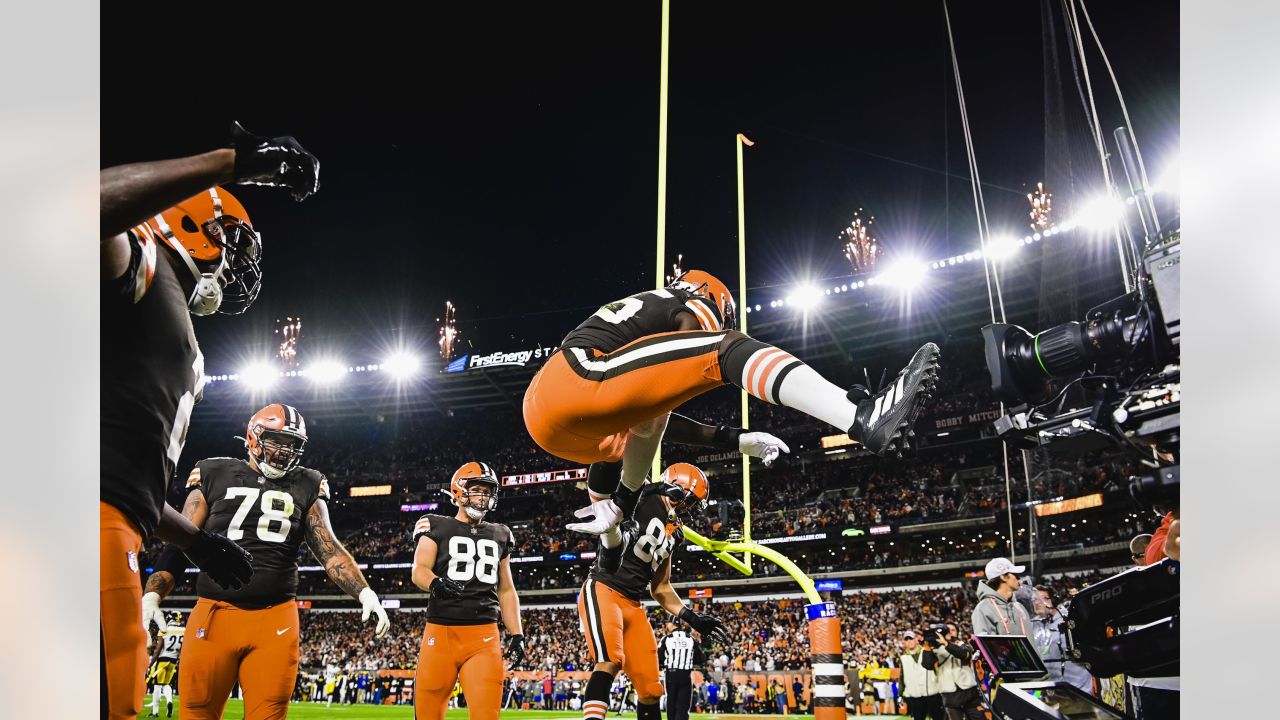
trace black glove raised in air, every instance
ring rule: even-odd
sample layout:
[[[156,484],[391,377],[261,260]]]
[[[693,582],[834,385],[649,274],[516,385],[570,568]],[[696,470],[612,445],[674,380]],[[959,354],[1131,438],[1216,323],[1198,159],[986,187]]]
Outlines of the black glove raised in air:
[[[235,150],[234,183],[244,185],[257,185],[289,188],[295,200],[301,201],[318,191],[319,184],[318,177],[320,164],[317,158],[305,149],[291,136],[268,138],[256,135],[247,131],[237,122],[232,123],[232,146]]]

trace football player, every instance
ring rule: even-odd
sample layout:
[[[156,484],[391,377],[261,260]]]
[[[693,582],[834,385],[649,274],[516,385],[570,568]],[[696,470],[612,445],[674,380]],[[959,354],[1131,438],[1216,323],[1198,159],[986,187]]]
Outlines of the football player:
[[[248,580],[250,562],[233,542],[198,529],[165,503],[166,491],[184,444],[190,415],[204,384],[203,361],[189,315],[245,312],[259,290],[261,241],[243,206],[221,184],[251,184],[288,188],[298,200],[318,190],[318,161],[291,137],[268,139],[248,133],[235,124],[230,147],[180,159],[130,164],[103,169],[100,174],[101,378],[100,411],[100,605],[102,718],[134,720],[141,709],[149,632],[140,622],[142,593],[137,557],[151,533],[179,547],[216,582],[233,588]]]
[[[622,502],[635,501],[630,520],[621,524],[623,556],[617,570],[606,569],[598,557],[578,597],[578,614],[595,666],[584,695],[583,716],[586,720],[603,720],[608,710],[609,690],[620,670],[633,682],[637,698],[637,720],[659,720],[659,704],[664,692],[660,679],[656,641],[642,602],[652,597],[662,609],[684,621],[707,642],[729,643],[728,631],[720,620],[685,607],[671,584],[671,555],[677,543],[683,540],[681,525],[704,514],[709,491],[708,479],[700,469],[688,463],[676,463],[665,469],[659,482],[645,483],[638,492],[620,491]]]
[[[787,448],[774,438],[727,427],[710,428],[671,413],[691,398],[725,384],[736,385],[762,401],[794,408],[835,427],[876,454],[900,454],[909,447],[913,423],[937,383],[939,348],[927,342],[887,386],[875,393],[858,384],[846,392],[791,355],[737,331],[737,309],[728,288],[710,273],[694,270],[683,273],[667,288],[644,292],[605,305],[565,337],[560,348],[538,372],[525,392],[523,412],[527,430],[542,449],[565,460],[591,464],[588,479],[590,506],[575,513],[580,518],[594,516],[590,521],[568,525],[571,530],[602,535],[602,560],[607,568],[617,568],[620,512],[611,498],[619,482],[632,491],[640,489],[662,440],[731,448],[766,460]]]
[[[160,631],[151,656],[152,669],[150,676],[152,687],[152,709],[147,717],[157,717],[162,694],[167,705],[167,717],[173,717],[173,684],[176,679],[180,652],[182,647],[184,629],[181,613],[171,612],[165,616],[166,627]]]
[[[519,605],[508,561],[515,540],[506,525],[484,521],[485,515],[496,507],[499,482],[493,470],[485,463],[473,461],[460,466],[451,479],[450,492],[457,509],[455,516],[425,515],[417,521],[412,534],[415,552],[412,580],[416,586],[431,593],[414,686],[414,707],[417,720],[444,720],[452,688],[460,682],[471,720],[497,720],[502,705],[503,651],[497,623],[500,617],[507,632],[505,655],[514,669],[526,655]]]
[[[330,577],[344,592],[361,602],[364,621],[376,615],[376,636],[381,638],[389,629],[389,620],[377,594],[368,585],[354,558],[334,537],[327,506],[329,491],[327,479],[321,472],[299,465],[308,439],[303,415],[290,405],[271,404],[250,417],[244,437],[248,459],[212,458],[197,462],[187,481],[188,495],[182,512],[194,525],[222,533],[252,553],[254,572],[248,584],[236,589],[221,588],[202,572],[197,579],[198,601],[187,622],[180,666],[180,716],[185,720],[220,718],[234,683],[239,680],[244,692],[246,720],[284,719],[296,679],[299,657],[299,621],[296,595],[298,550],[304,541]],[[185,569],[179,551],[166,547],[146,588],[144,607],[152,613]]]

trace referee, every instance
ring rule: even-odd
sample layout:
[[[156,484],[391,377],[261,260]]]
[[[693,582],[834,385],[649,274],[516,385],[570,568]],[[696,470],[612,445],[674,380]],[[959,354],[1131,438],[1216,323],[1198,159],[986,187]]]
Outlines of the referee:
[[[688,720],[692,702],[692,690],[691,671],[695,666],[702,667],[705,662],[705,656],[698,643],[682,629],[677,629],[673,623],[666,623],[667,634],[662,641],[660,655],[662,665],[665,670],[665,686],[667,698],[667,720]]]

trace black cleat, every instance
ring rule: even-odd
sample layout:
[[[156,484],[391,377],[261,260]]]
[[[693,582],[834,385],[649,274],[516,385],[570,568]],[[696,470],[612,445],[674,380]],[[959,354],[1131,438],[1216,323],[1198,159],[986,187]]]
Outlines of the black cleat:
[[[940,351],[935,343],[925,343],[913,356],[905,368],[901,370],[893,381],[874,394],[862,385],[856,385],[848,392],[848,399],[858,405],[854,424],[848,431],[850,438],[859,442],[874,454],[901,457],[903,450],[910,449],[909,438],[914,436],[911,429],[919,413],[936,388]]]
[[[634,523],[627,521],[618,526],[622,536],[621,542],[613,548],[605,548],[601,542],[599,554],[599,562],[601,570],[610,574],[616,573],[620,567],[625,550],[633,541],[635,533],[633,527]]]

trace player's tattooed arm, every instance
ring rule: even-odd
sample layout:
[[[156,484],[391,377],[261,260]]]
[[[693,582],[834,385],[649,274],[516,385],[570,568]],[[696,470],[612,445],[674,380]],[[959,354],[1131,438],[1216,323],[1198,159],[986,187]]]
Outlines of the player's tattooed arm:
[[[316,499],[306,517],[306,542],[312,553],[325,569],[327,574],[344,592],[353,597],[359,597],[361,591],[369,585],[352,555],[344,548],[334,535],[327,510],[327,503],[322,499]]]
[[[174,590],[177,576],[187,568],[187,559],[177,548],[170,537],[166,537],[170,542],[162,552],[156,563],[155,570],[147,581],[144,592],[155,592],[162,598],[167,597]],[[202,491],[197,488],[189,492],[180,515],[166,505],[166,516],[172,514],[185,519],[198,531],[205,524],[208,514],[208,506]],[[189,545],[190,538],[184,537]]]
[[[171,572],[162,570],[155,570],[147,581],[144,592],[148,593],[153,592],[157,593],[162,598],[167,597],[173,589],[175,585],[175,580],[174,576]]]

